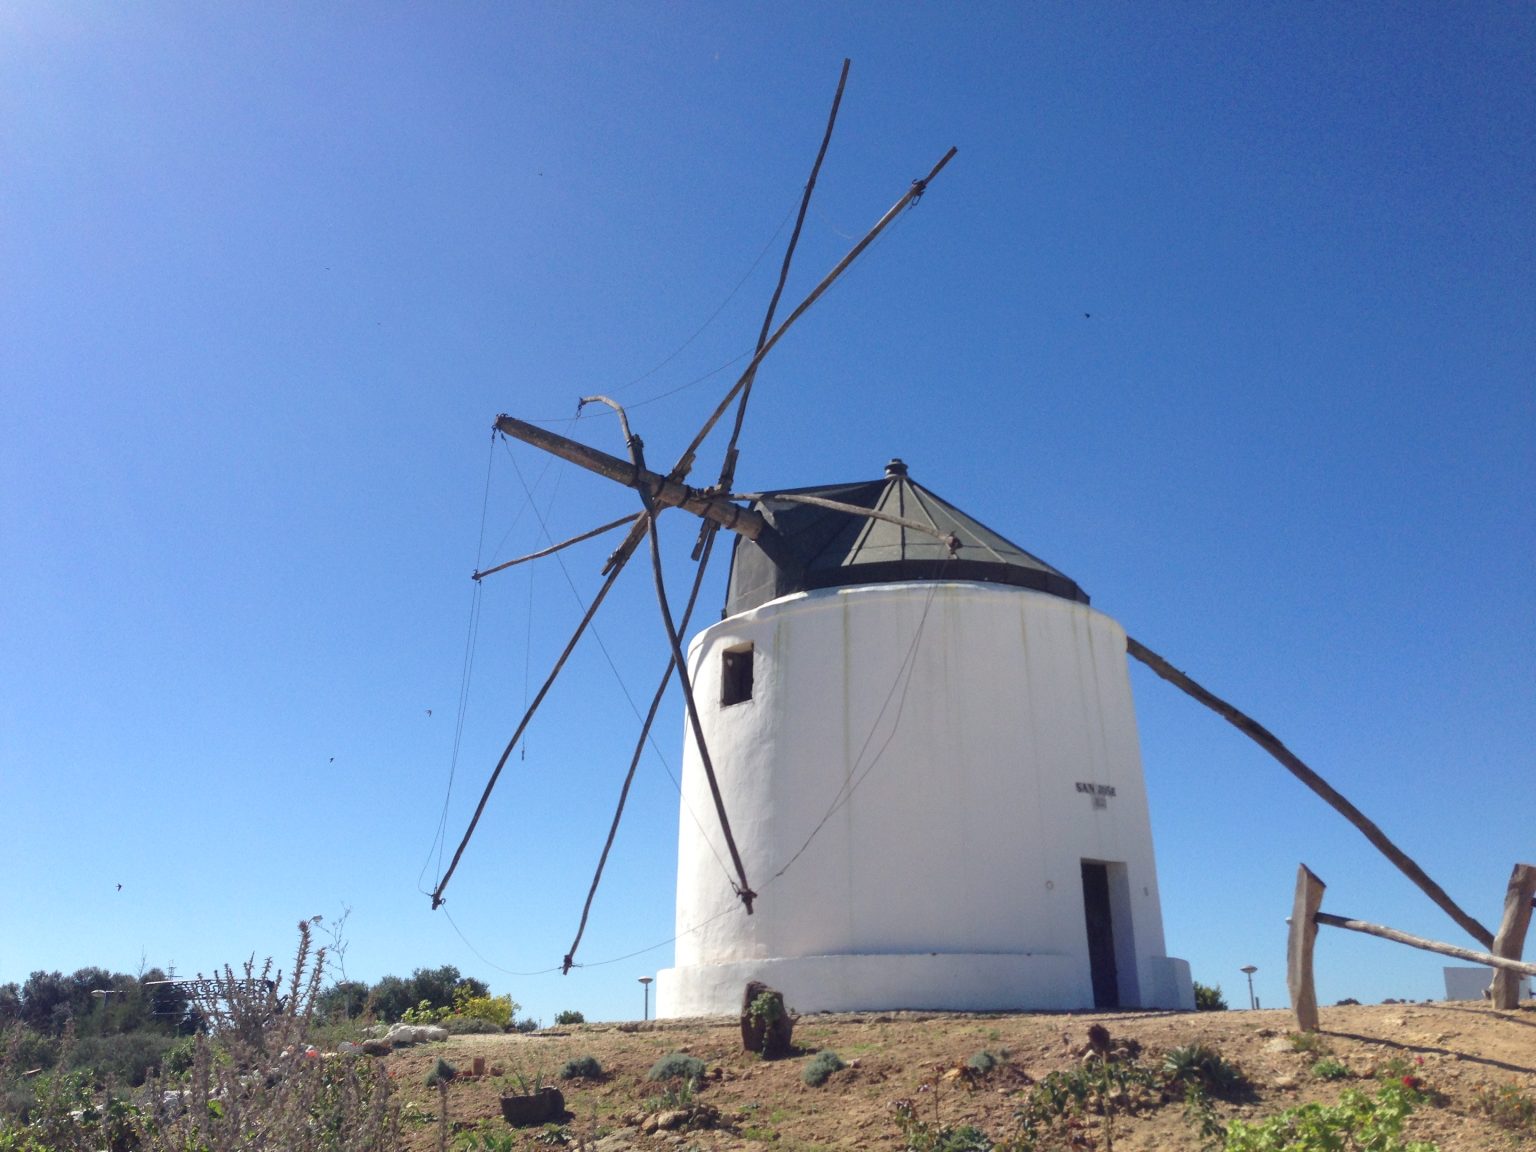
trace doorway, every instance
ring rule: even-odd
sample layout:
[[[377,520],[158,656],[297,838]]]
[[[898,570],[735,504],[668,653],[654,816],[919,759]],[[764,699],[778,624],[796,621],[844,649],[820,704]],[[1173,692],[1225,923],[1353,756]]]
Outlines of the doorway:
[[[1106,863],[1083,860],[1081,866],[1085,918],[1094,1006],[1098,1008],[1120,1008],[1119,984],[1110,891],[1109,867]]]

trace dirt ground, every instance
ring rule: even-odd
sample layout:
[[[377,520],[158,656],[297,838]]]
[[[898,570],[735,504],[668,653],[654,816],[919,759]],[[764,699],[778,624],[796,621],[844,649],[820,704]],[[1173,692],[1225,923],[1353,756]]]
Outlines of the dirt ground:
[[[1014,1113],[1032,1082],[1076,1062],[1091,1024],[1105,1025],[1116,1041],[1136,1040],[1147,1055],[1196,1041],[1213,1046],[1247,1073],[1255,1091],[1243,1104],[1217,1104],[1220,1117],[1258,1120],[1305,1101],[1333,1102],[1354,1079],[1322,1080],[1309,1071],[1322,1052],[1297,1052],[1289,1037],[1295,1021],[1286,1011],[1231,1011],[1212,1013],[983,1014],[883,1013],[804,1016],[795,1026],[796,1056],[770,1062],[742,1051],[738,1022],[726,1019],[583,1025],[529,1034],[470,1036],[395,1052],[386,1061],[406,1107],[405,1148],[424,1151],[439,1147],[439,1092],[424,1081],[440,1056],[468,1074],[477,1055],[486,1060],[486,1076],[459,1076],[449,1087],[450,1146],[476,1133],[517,1134],[517,1147],[534,1150],[551,1140],[539,1127],[510,1129],[501,1118],[499,1096],[523,1083],[549,1082],[563,1089],[567,1111],[562,1122],[570,1143],[609,1152],[631,1149],[902,1149],[892,1101],[911,1097],[924,1117],[947,1125],[974,1124],[996,1139],[1015,1129]],[[1536,1099],[1536,1006],[1502,1013],[1477,1004],[1456,1002],[1322,1008],[1322,1043],[1356,1077],[1365,1078],[1395,1059],[1408,1062],[1433,1097],[1409,1118],[1405,1135],[1435,1142],[1443,1152],[1487,1152],[1536,1146],[1536,1126],[1514,1131],[1493,1122],[1477,1105],[1478,1086],[1510,1084]],[[657,1059],[674,1051],[702,1059],[710,1071],[691,1104],[712,1106],[719,1117],[712,1128],[645,1131],[672,1108],[646,1074]],[[1115,1120],[1112,1137],[1117,1150],[1196,1152],[1203,1143],[1175,1103]],[[947,1073],[981,1050],[1009,1051],[1008,1063],[976,1085]],[[819,1088],[807,1087],[800,1078],[810,1055],[831,1048],[848,1065]],[[596,1057],[605,1075],[596,1083],[557,1078],[563,1063],[579,1055]]]

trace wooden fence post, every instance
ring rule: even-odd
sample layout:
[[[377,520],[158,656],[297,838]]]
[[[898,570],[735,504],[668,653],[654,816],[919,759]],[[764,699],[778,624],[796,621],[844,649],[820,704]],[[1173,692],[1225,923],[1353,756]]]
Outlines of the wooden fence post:
[[[1536,865],[1515,864],[1506,893],[1503,915],[1490,952],[1495,956],[1515,960],[1522,959],[1523,946],[1532,914],[1532,899],[1536,894]],[[1494,1008],[1509,1010],[1517,1009],[1521,976],[1513,971],[1499,969],[1495,972],[1492,989],[1492,1000]]]
[[[1314,918],[1320,907],[1326,885],[1303,864],[1298,867],[1297,880],[1288,940],[1287,982],[1292,1008],[1296,1016],[1299,1031],[1307,1034],[1319,1029],[1319,1015],[1313,975],[1313,954],[1317,928]]]

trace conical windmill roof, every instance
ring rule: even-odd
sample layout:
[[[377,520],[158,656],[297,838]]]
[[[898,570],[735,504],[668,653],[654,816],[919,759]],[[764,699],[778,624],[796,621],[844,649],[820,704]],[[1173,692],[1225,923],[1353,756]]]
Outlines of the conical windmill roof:
[[[892,460],[879,480],[787,490],[758,497],[752,505],[775,530],[754,541],[739,537],[734,551],[725,615],[734,615],[793,592],[850,585],[933,580],[983,581],[1027,588],[1087,604],[1090,597],[1070,578],[909,478],[901,460]],[[812,497],[880,512],[932,529],[925,531],[837,509],[799,502],[784,497]],[[952,538],[958,545],[952,555],[948,541]]]

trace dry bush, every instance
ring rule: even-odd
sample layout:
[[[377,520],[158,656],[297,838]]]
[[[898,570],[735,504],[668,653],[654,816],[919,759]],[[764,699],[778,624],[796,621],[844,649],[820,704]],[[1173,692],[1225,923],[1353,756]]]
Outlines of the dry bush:
[[[149,1104],[139,1114],[137,1128],[142,1152],[226,1152],[269,1149],[284,1152],[381,1152],[398,1147],[398,1109],[390,1098],[390,1083],[381,1065],[365,1055],[324,1057],[306,1044],[324,971],[325,949],[312,950],[312,922],[301,922],[298,952],[285,994],[270,960],[259,970],[248,960],[241,976],[229,968],[199,988],[198,1006],[210,1026],[210,1034],[199,1037],[191,1067],[180,1080],[158,1079],[150,1084]]]

